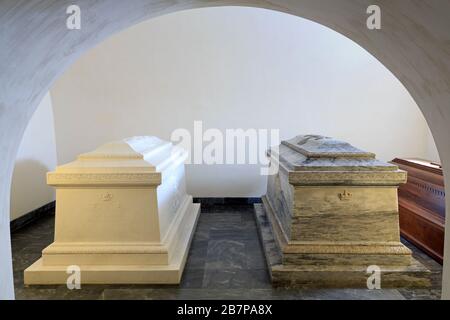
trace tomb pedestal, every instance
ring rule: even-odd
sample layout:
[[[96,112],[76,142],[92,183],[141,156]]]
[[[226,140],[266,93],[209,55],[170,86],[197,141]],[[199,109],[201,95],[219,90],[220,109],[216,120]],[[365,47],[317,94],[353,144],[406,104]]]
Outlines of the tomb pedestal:
[[[79,156],[76,161],[60,166],[53,172],[47,173],[47,183],[56,188],[55,238],[53,243],[43,250],[41,258],[24,271],[24,281],[26,285],[41,284],[65,284],[69,275],[67,267],[75,265],[79,267],[81,272],[81,284],[151,283],[176,284],[180,281],[200,209],[199,204],[193,204],[191,196],[186,193],[184,163],[187,156],[187,151],[155,137],[135,137],[106,144],[96,150]]]
[[[269,151],[272,165],[279,165],[278,173],[269,177],[267,193],[263,198],[263,205],[256,205],[256,215],[260,233],[274,285],[278,286],[307,287],[367,287],[367,280],[373,270],[381,271],[381,287],[420,286],[429,286],[430,272],[412,257],[411,251],[400,242],[397,188],[402,183],[406,183],[406,173],[393,164],[384,163],[375,159],[375,155],[358,149],[344,142],[321,136],[298,136],[288,141],[283,141],[279,147]]]

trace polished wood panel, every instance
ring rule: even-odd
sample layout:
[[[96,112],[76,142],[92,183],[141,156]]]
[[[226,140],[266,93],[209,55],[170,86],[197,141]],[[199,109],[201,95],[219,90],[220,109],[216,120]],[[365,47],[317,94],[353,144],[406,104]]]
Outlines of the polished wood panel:
[[[402,236],[420,248],[437,261],[442,264],[444,243],[445,205],[445,195],[443,175],[442,169],[440,165],[425,160],[417,159],[402,159],[396,158],[392,162],[398,165],[400,169],[404,170],[408,172],[408,179],[407,183],[399,187],[399,202],[400,228]]]

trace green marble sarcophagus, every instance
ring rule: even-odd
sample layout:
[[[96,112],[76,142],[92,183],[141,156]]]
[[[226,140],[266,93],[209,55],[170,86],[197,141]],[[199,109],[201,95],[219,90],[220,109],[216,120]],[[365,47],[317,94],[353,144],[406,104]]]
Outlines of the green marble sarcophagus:
[[[406,183],[406,172],[401,170],[395,165],[378,161],[373,153],[362,151],[345,142],[326,137],[313,135],[304,135],[282,142],[280,146],[269,151],[272,166],[278,166],[277,173],[268,177],[267,195],[263,197],[263,204],[256,206],[257,218],[274,285],[295,286],[343,287],[366,287],[368,278],[372,274],[372,270],[379,270],[381,275],[381,284],[388,287],[409,286],[425,286],[429,284],[429,271],[412,258],[411,251],[400,242],[397,189],[400,183]]]

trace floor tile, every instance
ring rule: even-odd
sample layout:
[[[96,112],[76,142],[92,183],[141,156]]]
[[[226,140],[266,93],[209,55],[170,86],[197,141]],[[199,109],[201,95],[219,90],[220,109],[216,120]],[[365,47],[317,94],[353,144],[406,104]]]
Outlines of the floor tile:
[[[266,269],[238,270],[240,269],[206,269],[205,271],[203,283],[203,288],[213,289],[218,288],[234,289],[238,288],[243,289],[245,288],[250,289],[262,289],[264,288],[269,289],[271,288],[269,275]]]
[[[245,244],[243,241],[233,240],[211,240],[208,242],[207,259],[205,266],[205,269],[247,269],[247,261],[245,253]]]

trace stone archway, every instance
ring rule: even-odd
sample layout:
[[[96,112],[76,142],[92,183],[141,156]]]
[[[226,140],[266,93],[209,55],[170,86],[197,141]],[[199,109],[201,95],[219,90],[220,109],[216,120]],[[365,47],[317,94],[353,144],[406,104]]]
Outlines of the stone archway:
[[[0,3],[0,144],[2,159],[0,166],[0,241],[0,298],[14,298],[9,229],[9,207],[10,185],[15,156],[27,123],[38,104],[55,79],[80,55],[109,36],[141,21],[163,14],[187,9],[216,6],[250,6],[271,9],[303,17],[329,27],[353,40],[379,59],[402,82],[421,109],[433,133],[444,167],[446,182],[446,188],[450,188],[450,127],[448,123],[450,119],[450,21],[448,17],[450,2],[435,0],[415,1],[411,0],[235,0],[137,0],[130,2],[115,0],[101,0],[94,3],[88,0],[66,1],[41,0],[37,1],[7,0]],[[82,9],[82,21],[81,30],[67,30],[66,25],[66,7],[75,3]],[[366,27],[367,9],[370,4],[378,4],[382,10],[382,30],[370,30]],[[450,298],[450,236],[446,238],[446,256],[444,264],[443,297]],[[450,198],[447,196],[447,208],[450,208]]]

